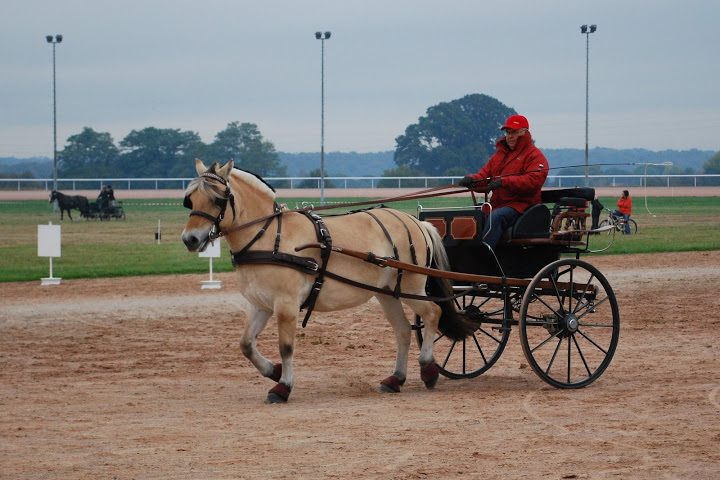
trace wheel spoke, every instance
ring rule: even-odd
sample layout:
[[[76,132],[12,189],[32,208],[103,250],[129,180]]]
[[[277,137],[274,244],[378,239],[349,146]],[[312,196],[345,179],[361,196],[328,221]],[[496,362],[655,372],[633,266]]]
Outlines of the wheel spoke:
[[[606,355],[609,353],[602,347],[587,335],[582,331],[578,329],[577,332],[598,349],[604,353]]]
[[[482,349],[482,348],[479,343],[476,336],[473,333],[473,339],[478,350],[482,358],[485,365],[487,365],[488,362]],[[491,336],[491,338],[493,338],[494,339],[495,338]]]
[[[572,339],[583,363],[587,372],[588,376],[591,376],[592,374],[586,360],[584,355],[583,354],[575,336],[573,334]]]
[[[563,339],[564,338],[560,337],[555,349],[555,350],[545,371],[545,374],[548,375],[551,368],[554,362],[558,352],[562,344]],[[547,341],[551,339],[546,340]]]
[[[554,338],[556,338],[563,332],[559,331],[550,336],[539,344],[534,348],[530,351],[533,353],[537,350],[542,347],[547,343]],[[562,342],[562,337],[560,337],[560,342]]]
[[[449,349],[445,359],[442,365],[443,369],[444,368],[446,367],[448,362],[457,342],[455,341],[453,341],[451,346]]]
[[[567,383],[570,384],[571,382],[571,349],[572,345],[569,339],[567,343],[568,344],[567,353]]]

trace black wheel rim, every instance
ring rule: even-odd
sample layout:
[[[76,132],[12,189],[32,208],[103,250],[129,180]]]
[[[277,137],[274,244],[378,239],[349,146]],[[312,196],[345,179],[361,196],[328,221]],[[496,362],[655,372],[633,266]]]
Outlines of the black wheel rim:
[[[537,274],[525,292],[520,310],[520,334],[523,351],[530,365],[538,376],[549,384],[561,388],[580,388],[592,383],[605,371],[613,356],[618,342],[620,321],[617,300],[606,278],[592,265],[576,259],[562,259],[547,266]]]

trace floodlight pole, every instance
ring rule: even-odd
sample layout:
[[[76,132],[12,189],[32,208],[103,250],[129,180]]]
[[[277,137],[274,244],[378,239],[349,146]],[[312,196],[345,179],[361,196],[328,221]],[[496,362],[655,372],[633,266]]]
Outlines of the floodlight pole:
[[[52,44],[53,48],[53,135],[54,141],[53,156],[54,160],[53,177],[53,190],[57,192],[57,171],[58,163],[57,140],[57,127],[56,104],[56,44],[61,43],[63,39],[62,35],[59,34],[54,37],[51,35],[46,36],[46,41]],[[57,206],[57,201],[55,203]]]
[[[324,192],[325,182],[325,163],[324,140],[324,41],[330,38],[331,32],[327,31],[325,32],[315,32],[315,38],[321,40],[321,170],[320,186],[321,194],[321,205],[325,205],[325,196]]]
[[[593,33],[597,30],[597,25],[581,25],[581,33],[586,35],[586,108],[585,131],[585,186],[589,187],[589,143],[588,139],[589,127],[589,34]]]

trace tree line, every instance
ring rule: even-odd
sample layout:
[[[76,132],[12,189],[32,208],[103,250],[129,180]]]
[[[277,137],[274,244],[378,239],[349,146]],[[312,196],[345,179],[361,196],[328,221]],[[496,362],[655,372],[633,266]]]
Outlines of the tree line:
[[[252,171],[264,177],[287,176],[287,170],[272,142],[264,139],[255,123],[230,122],[225,129],[216,135],[212,143],[206,145],[196,132],[151,127],[132,131],[116,146],[109,133],[97,132],[86,126],[81,133],[68,137],[66,147],[58,153],[59,165],[59,176],[79,178],[103,177],[191,177],[195,175],[193,158],[233,160],[238,167]],[[499,129],[507,117],[518,112],[496,99],[485,94],[470,94],[458,99],[431,106],[417,122],[408,126],[403,134],[397,137],[393,158],[396,167],[384,170],[383,175],[389,177],[438,176],[461,176],[478,170],[494,152]],[[619,174],[623,173],[675,175],[697,173],[691,169],[676,166],[662,167],[637,167],[631,172],[624,168],[592,166],[589,174]],[[720,174],[720,151],[703,163],[702,172]],[[562,170],[565,175],[584,174],[584,166]],[[320,176],[319,169],[313,169],[307,175]],[[560,166],[560,162],[555,162],[549,157],[552,166]]]
[[[194,158],[211,158],[234,159],[235,165],[263,176],[284,176],[286,168],[282,164],[273,144],[263,138],[256,124],[250,123],[230,122],[227,127],[216,135],[213,143],[205,144],[197,133],[178,129],[162,129],[151,127],[132,131],[116,145],[109,133],[96,131],[89,127],[84,127],[82,132],[68,138],[66,147],[58,153],[58,176],[79,178],[106,177],[195,177]]]

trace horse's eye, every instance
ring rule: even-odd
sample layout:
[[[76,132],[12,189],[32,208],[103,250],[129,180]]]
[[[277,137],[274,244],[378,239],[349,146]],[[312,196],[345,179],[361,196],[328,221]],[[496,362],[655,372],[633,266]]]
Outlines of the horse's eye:
[[[189,196],[185,196],[183,204],[184,208],[191,209],[192,209],[192,202]]]

